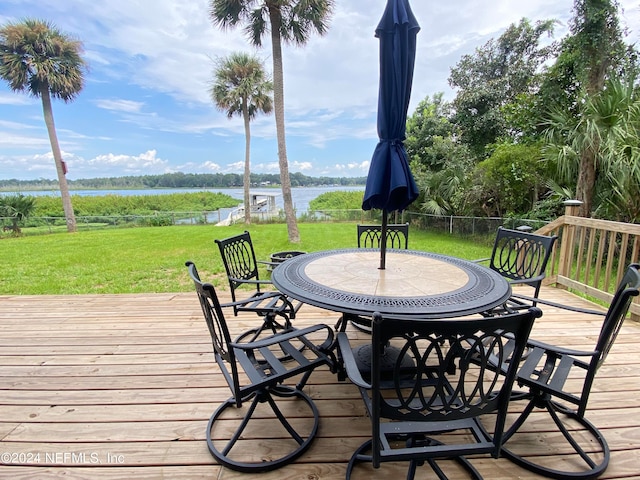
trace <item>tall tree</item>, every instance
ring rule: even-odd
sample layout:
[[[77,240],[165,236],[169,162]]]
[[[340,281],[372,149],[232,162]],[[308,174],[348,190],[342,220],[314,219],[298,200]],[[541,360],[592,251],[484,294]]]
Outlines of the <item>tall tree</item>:
[[[272,111],[272,100],[270,94],[273,90],[273,83],[268,79],[260,59],[245,53],[234,53],[220,61],[214,72],[215,79],[210,91],[212,100],[220,110],[226,111],[228,118],[232,118],[235,115],[241,115],[244,121],[245,139],[245,158],[243,184],[244,188],[244,215],[246,224],[251,224],[250,179],[250,122],[260,112],[267,114]]]
[[[451,104],[443,99],[444,93],[439,92],[433,95],[433,99],[428,96],[419,103],[414,113],[407,118],[405,146],[408,156],[413,161],[419,161],[432,170],[440,170],[448,161],[448,154],[436,148],[437,140],[453,142],[456,131],[455,125],[450,122],[449,117],[451,113]]]
[[[533,25],[526,19],[522,19],[519,24],[513,24],[496,40],[491,40],[476,50],[473,55],[465,55],[450,72],[449,84],[458,90],[454,103],[455,115],[453,121],[461,128],[461,139],[481,160],[486,154],[484,147],[507,135],[508,131],[503,110],[506,105],[515,101],[519,95],[535,91],[538,71],[553,51],[552,45],[540,46],[543,35],[552,35],[555,23],[553,20],[539,21]]]
[[[467,195],[466,185],[467,179],[473,170],[473,161],[467,146],[458,141],[458,128],[450,120],[451,104],[443,99],[443,92],[433,94],[433,100],[428,96],[419,103],[414,113],[407,119],[406,138],[405,142],[407,153],[411,159],[411,168],[421,194],[414,205],[419,205],[420,210],[430,214],[441,215],[464,214]]]
[[[616,76],[606,81],[603,90],[595,94],[584,93],[578,100],[578,114],[560,107],[553,110],[547,119],[545,157],[557,169],[556,176],[563,186],[578,188],[579,182],[586,178],[579,173],[584,166],[584,151],[589,152],[589,158],[593,157],[593,175],[595,180],[590,212],[602,217],[625,222],[636,222],[640,220],[640,133],[640,93],[634,85],[633,77],[623,81]]]
[[[284,112],[284,91],[282,43],[306,44],[313,30],[322,36],[328,30],[328,21],[333,10],[334,0],[210,0],[210,16],[214,24],[222,28],[230,28],[244,23],[244,30],[252,44],[258,47],[262,46],[263,37],[270,31],[272,50],[274,94],[274,109],[276,124],[280,176],[289,241],[295,243],[301,241],[293,205],[286,147]]]
[[[614,0],[574,0],[574,15],[570,24],[571,35],[563,42],[561,53],[550,73],[550,79],[554,82],[561,94],[555,96],[560,99],[555,109],[572,109],[576,115],[585,104],[576,103],[598,95],[603,89],[606,79],[618,69],[628,51],[623,41],[623,35],[618,18],[618,2]],[[592,216],[594,193],[597,180],[597,156],[600,149],[597,138],[592,137],[593,142],[583,144],[581,150],[577,152],[579,163],[577,173],[576,196],[582,203],[579,212],[581,216]],[[566,100],[562,101],[563,94]]]
[[[83,88],[85,63],[81,56],[82,43],[61,32],[54,25],[40,20],[28,19],[18,23],[9,23],[0,28],[0,77],[7,81],[12,90],[21,92],[26,91],[32,96],[41,98],[44,117],[55,163],[68,232],[75,232],[77,227],[66,178],[66,167],[62,159],[52,111],[51,97],[61,99],[66,103],[72,101]]]

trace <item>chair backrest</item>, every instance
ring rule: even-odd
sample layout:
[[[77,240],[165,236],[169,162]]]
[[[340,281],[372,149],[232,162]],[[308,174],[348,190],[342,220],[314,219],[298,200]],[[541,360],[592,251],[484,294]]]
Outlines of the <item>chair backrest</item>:
[[[600,367],[605,360],[619,332],[626,317],[631,303],[634,297],[639,295],[640,291],[640,264],[635,263],[629,265],[615,293],[605,317],[598,340],[596,349],[599,353],[596,369]]]
[[[382,229],[382,225],[363,225],[357,224],[357,234],[358,248],[380,248],[381,237]],[[403,224],[387,224],[387,248],[406,249],[408,248],[409,223]]]
[[[236,301],[235,291],[245,280],[259,280],[259,276],[256,258],[250,235],[247,230],[241,234],[230,237],[220,240],[215,240],[219,248],[230,286],[233,301]],[[260,285],[256,283],[255,288],[259,293]]]
[[[235,397],[239,398],[239,377],[234,350],[230,347],[231,339],[229,331],[218,297],[212,284],[202,282],[198,273],[196,266],[193,262],[187,261],[186,265],[195,287],[202,310],[212,341],[215,358],[223,373]]]
[[[504,277],[514,281],[531,280],[530,285],[535,288],[534,298],[538,295],[542,280],[545,276],[545,271],[557,236],[547,236],[499,227],[496,236],[490,260],[490,268],[499,273]]]
[[[526,311],[488,318],[423,321],[384,319],[378,314],[374,314],[372,329],[372,389],[373,457],[380,448],[379,437],[381,418],[409,422],[447,422],[475,418],[482,414],[497,412],[496,427],[491,449],[483,452],[496,455],[500,448],[511,388],[534,320],[542,314],[538,308],[534,307]],[[390,372],[381,368],[385,356],[384,351],[388,343],[400,350]],[[490,366],[503,363],[509,366],[504,373]]]

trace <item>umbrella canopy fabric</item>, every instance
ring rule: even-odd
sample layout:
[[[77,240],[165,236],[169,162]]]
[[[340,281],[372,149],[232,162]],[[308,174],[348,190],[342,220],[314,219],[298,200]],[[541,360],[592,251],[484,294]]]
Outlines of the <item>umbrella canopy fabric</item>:
[[[378,108],[378,133],[380,140],[375,149],[370,166],[362,207],[363,211],[375,208],[388,212],[399,210],[403,210],[417,198],[419,192],[410,170],[408,159],[404,145],[407,114],[410,98],[416,50],[416,37],[420,28],[411,10],[408,0],[388,0],[387,5],[376,31],[376,36],[380,41],[380,78]]]

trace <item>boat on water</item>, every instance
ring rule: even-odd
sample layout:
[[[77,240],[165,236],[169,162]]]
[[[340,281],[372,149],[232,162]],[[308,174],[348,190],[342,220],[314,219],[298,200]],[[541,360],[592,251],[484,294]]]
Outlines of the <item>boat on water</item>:
[[[279,209],[276,204],[276,198],[281,194],[272,192],[250,192],[250,206],[251,216],[257,216],[262,220],[277,216],[279,215]],[[230,212],[227,218],[217,223],[216,226],[227,226],[244,219],[245,211],[244,202]]]

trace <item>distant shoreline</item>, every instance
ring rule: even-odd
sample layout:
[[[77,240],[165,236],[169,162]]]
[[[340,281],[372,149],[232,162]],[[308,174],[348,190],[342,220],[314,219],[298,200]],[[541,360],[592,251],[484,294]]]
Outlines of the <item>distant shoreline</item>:
[[[111,177],[83,178],[74,180],[68,179],[68,186],[70,190],[78,191],[83,190],[136,190],[159,189],[182,189],[201,190],[243,188],[243,179],[241,175],[216,173],[217,174],[187,174],[179,172],[154,175]],[[297,187],[342,187],[365,186],[367,177],[311,177],[298,172],[290,174],[292,188]],[[12,179],[0,179],[0,192],[34,192],[54,190],[59,190],[59,184],[57,180],[43,178],[28,180]],[[251,189],[272,189],[281,188],[279,174],[271,174],[251,173]]]
[[[232,186],[224,187],[148,187],[142,186],[120,187],[116,186],[112,187],[80,187],[70,186],[70,192],[89,191],[104,192],[115,191],[160,191],[175,190],[176,192],[183,191],[188,191],[190,192],[199,191],[236,190],[243,187]],[[60,193],[57,188],[48,186],[46,187],[27,186],[23,187],[10,186],[0,187],[0,193],[14,193],[39,192],[50,192],[56,195]],[[362,188],[366,187],[365,183],[359,184],[342,185],[338,184],[320,185],[312,185],[296,186],[291,188],[343,188],[347,189]],[[256,186],[251,188],[252,191],[263,190],[281,190],[281,185],[269,185],[267,186]]]

